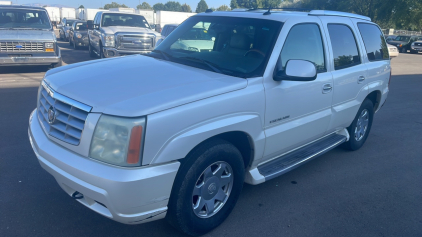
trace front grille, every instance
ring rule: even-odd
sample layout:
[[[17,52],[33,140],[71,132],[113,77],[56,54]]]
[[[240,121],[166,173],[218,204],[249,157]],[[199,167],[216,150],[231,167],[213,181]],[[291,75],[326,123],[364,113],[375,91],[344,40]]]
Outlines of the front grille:
[[[421,46],[422,46],[422,43],[417,43],[414,45]]]
[[[15,41],[11,42],[0,42],[0,52],[43,52],[44,50],[44,43],[40,42],[24,42]]]
[[[146,34],[139,34],[141,35],[133,34],[119,34],[118,33],[116,42],[117,44],[117,49],[139,50],[151,50],[154,48],[155,40],[155,36]]]
[[[58,95],[53,90],[43,83],[40,90],[38,110],[39,118],[48,134],[58,139],[73,145],[79,145],[82,134],[84,127],[85,121],[88,115],[88,111],[77,108],[74,104],[81,103],[74,101],[68,101],[71,103],[67,103],[62,100],[57,99],[55,95]],[[49,123],[49,109],[52,109],[56,113],[55,120],[51,123]],[[71,100],[66,97],[60,96],[68,100]]]

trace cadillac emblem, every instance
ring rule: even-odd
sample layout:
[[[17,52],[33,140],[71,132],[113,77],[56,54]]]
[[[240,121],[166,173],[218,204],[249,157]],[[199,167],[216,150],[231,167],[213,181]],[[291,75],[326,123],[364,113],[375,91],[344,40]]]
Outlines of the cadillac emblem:
[[[49,124],[53,124],[55,121],[57,114],[57,113],[53,106],[49,106],[51,107],[48,110],[48,122]]]

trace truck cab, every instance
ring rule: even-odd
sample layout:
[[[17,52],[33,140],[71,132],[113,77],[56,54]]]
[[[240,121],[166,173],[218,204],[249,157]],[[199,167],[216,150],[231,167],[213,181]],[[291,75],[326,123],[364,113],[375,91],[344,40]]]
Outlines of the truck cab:
[[[98,57],[103,58],[144,53],[149,53],[155,48],[156,42],[160,35],[151,29],[149,24],[143,16],[137,14],[118,12],[98,12],[93,21],[88,21],[89,51],[91,57]]]

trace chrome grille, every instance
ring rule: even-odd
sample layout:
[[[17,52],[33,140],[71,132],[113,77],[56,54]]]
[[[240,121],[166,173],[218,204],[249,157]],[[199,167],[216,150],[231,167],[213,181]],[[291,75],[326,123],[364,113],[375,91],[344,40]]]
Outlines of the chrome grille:
[[[44,50],[44,43],[40,42],[24,42],[15,41],[11,42],[0,42],[0,52],[43,52]]]
[[[85,121],[91,108],[90,107],[56,93],[43,82],[40,89],[38,109],[39,118],[48,134],[58,139],[73,145],[79,145],[84,127]],[[55,121],[49,123],[49,117],[48,113],[50,108],[56,111]],[[85,106],[75,106],[77,104]]]
[[[118,34],[117,37],[117,47],[118,49],[139,50],[152,50],[154,47],[155,41],[155,37],[154,35],[142,34]]]
[[[422,43],[417,43],[414,45],[421,46],[422,46]]]

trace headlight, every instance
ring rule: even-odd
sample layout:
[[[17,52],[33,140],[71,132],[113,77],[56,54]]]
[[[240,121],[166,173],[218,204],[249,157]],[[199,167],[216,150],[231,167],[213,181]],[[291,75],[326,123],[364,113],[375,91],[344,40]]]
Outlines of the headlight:
[[[108,163],[120,166],[139,166],[142,159],[142,144],[145,131],[145,118],[126,118],[106,115],[102,115],[99,120],[96,126],[91,143],[89,155],[92,158]]]
[[[115,43],[115,40],[114,35],[112,35],[104,34],[103,36],[104,42],[104,46],[109,47],[114,47]]]
[[[54,52],[54,43],[48,42],[50,43],[45,43],[44,47],[45,45],[45,51],[48,52]]]
[[[412,46],[416,45],[415,44],[414,41],[411,45]]]
[[[79,33],[77,33],[75,34],[77,38],[82,38],[82,35]]]

